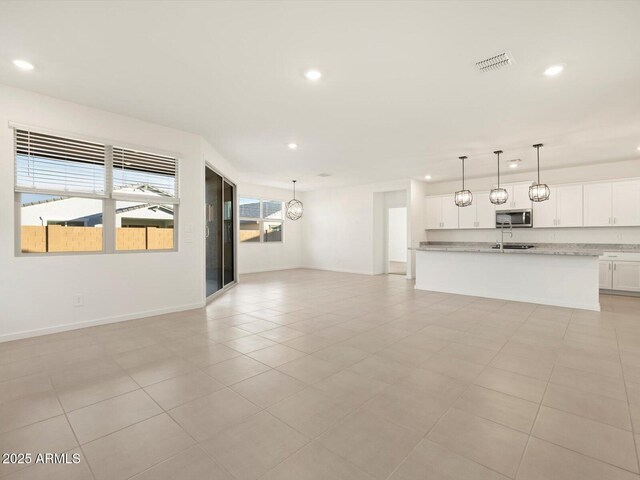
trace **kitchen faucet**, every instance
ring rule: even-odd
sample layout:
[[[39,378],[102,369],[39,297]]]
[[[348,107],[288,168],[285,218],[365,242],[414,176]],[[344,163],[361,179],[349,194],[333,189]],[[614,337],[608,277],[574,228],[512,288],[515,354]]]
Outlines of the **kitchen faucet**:
[[[513,239],[513,228],[510,215],[498,215],[497,219],[501,226],[501,240],[498,244],[500,251],[504,252],[504,235],[505,233],[504,228],[507,224],[509,228],[507,234]]]

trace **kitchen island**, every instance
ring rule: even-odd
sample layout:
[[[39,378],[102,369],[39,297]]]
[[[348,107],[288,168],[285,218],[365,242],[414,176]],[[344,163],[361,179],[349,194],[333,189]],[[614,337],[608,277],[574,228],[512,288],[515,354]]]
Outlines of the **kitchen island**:
[[[416,289],[565,307],[599,311],[599,257],[603,252],[599,250],[574,246],[537,246],[533,248],[520,250],[494,249],[488,244],[425,244],[416,249]]]

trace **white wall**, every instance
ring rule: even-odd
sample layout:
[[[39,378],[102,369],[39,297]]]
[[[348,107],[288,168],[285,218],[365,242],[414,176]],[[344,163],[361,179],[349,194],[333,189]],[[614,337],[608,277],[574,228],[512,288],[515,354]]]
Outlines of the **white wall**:
[[[240,243],[238,252],[239,274],[298,268],[303,267],[302,252],[303,229],[308,213],[305,208],[302,218],[296,221],[289,220],[285,216],[284,225],[284,242],[265,243],[251,242]],[[266,200],[280,200],[286,202],[292,198],[292,191],[277,188],[245,183],[239,183],[238,188],[238,197],[251,197]],[[296,192],[296,198],[302,201],[306,208],[304,193]]]
[[[398,262],[406,262],[407,258],[407,207],[388,208],[388,257],[389,261]]]
[[[377,260],[379,256],[379,246],[385,244],[384,223],[376,219],[382,211],[382,198],[377,195],[374,203],[374,193],[402,190],[408,191],[409,181],[398,181],[376,184],[305,192],[305,219],[303,241],[303,253],[305,266],[318,269],[367,274],[377,273]]]
[[[204,238],[203,231],[204,205],[204,159],[208,160],[219,170],[232,178],[236,177],[235,170],[210,146],[196,135],[37,94],[0,85],[0,229],[0,340],[4,340],[92,324],[125,319],[200,306],[204,304]],[[120,145],[176,153],[180,159],[179,251],[171,252],[42,256],[14,256],[13,130],[8,127],[9,122],[75,135],[115,142]],[[84,307],[72,307],[72,297],[77,294],[84,296]]]
[[[409,245],[411,249],[407,261],[407,275],[411,278],[415,278],[415,250],[422,241],[426,241],[426,217],[424,197],[427,193],[427,183],[411,179],[410,183],[408,219],[409,217]]]
[[[640,227],[591,227],[589,228],[576,228],[514,229],[513,242],[596,243],[640,243]],[[554,185],[640,177],[640,159],[558,169],[542,170],[541,181],[547,183],[553,191]],[[494,228],[486,230],[429,230],[427,236],[429,241],[456,241],[493,242],[499,238],[500,232]],[[449,193],[459,189],[459,182],[447,182],[435,183],[419,182],[423,184],[426,196]],[[465,183],[473,191],[489,191],[495,182],[495,176],[471,179]],[[535,180],[535,173],[519,173],[506,175],[501,178],[501,184]]]

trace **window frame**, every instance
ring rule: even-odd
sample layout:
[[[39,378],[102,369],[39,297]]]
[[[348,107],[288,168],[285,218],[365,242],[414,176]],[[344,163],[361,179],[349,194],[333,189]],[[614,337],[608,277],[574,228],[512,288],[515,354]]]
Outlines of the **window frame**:
[[[286,201],[277,198],[269,197],[265,197],[258,195],[244,194],[242,195],[238,195],[238,201],[239,223],[244,220],[257,222],[259,227],[259,241],[241,241],[239,238],[239,244],[285,244],[285,207]],[[244,199],[258,200],[259,204],[259,217],[254,217],[240,216],[240,202]],[[278,241],[265,241],[265,235],[264,226],[265,222],[278,223],[282,224],[281,235],[281,239]],[[280,202],[282,206],[282,218],[276,219],[264,217],[263,204],[266,202]]]
[[[179,232],[178,234],[180,203],[180,168],[182,159],[179,153],[124,142],[38,127],[9,121],[8,128],[13,131],[12,152],[13,158],[14,227],[14,257],[42,257],[80,255],[122,254],[169,253],[179,252]],[[103,144],[105,148],[105,195],[74,193],[42,189],[18,189],[17,184],[15,130],[25,130],[47,135],[51,135],[74,140],[99,143]],[[51,252],[22,252],[22,206],[21,197],[22,193],[31,193],[49,195],[58,195],[73,198],[88,198],[102,201],[102,214],[103,218],[102,235],[102,250],[93,251]],[[158,202],[158,196],[141,195],[113,194],[113,147],[133,150],[148,153],[175,158],[175,197],[167,197],[167,201]],[[116,249],[116,201],[148,202],[172,205],[174,211],[173,220],[173,248],[169,249],[121,250]]]

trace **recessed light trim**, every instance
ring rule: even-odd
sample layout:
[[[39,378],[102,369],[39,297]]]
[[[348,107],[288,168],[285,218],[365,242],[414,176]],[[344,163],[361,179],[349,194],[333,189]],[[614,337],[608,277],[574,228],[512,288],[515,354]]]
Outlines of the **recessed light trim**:
[[[425,180],[431,180],[432,178],[432,176],[430,175],[425,175]]]
[[[564,69],[564,65],[555,65],[548,67],[543,73],[547,76],[556,76],[561,73]]]
[[[287,146],[290,150],[294,150],[298,149],[298,144],[291,142],[292,143],[288,143]]]
[[[25,60],[19,59],[15,59],[17,60],[13,60],[13,64],[18,68],[25,71],[30,71],[34,69],[34,65],[29,62]]]
[[[310,69],[304,72],[304,74],[307,79],[311,81],[317,81],[321,79],[322,77],[322,72],[316,69]]]

